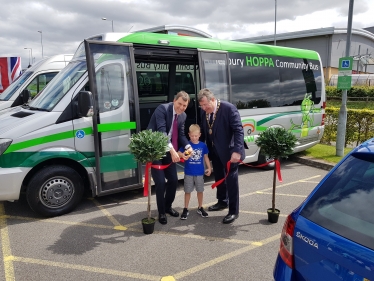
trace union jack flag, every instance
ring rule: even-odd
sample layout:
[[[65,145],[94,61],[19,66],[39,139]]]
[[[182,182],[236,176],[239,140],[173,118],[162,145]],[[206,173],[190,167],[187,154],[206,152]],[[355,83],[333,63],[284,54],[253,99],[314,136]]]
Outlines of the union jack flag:
[[[22,73],[21,62],[21,58],[19,57],[0,57],[0,93],[1,93]]]

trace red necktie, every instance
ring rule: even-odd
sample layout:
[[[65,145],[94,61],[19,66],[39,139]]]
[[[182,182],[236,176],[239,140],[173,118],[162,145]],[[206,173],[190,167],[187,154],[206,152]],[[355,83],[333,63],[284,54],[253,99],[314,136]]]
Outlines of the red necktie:
[[[178,152],[178,116],[176,113],[175,115],[172,127],[172,144],[176,152],[177,150]]]

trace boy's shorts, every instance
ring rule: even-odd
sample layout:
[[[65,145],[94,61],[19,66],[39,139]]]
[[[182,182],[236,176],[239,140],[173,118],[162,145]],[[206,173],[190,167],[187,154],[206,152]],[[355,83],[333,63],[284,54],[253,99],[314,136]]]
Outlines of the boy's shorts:
[[[187,193],[191,193],[194,189],[194,187],[196,187],[196,191],[199,192],[203,192],[204,190],[204,176],[197,176],[185,175],[184,178],[184,192]]]

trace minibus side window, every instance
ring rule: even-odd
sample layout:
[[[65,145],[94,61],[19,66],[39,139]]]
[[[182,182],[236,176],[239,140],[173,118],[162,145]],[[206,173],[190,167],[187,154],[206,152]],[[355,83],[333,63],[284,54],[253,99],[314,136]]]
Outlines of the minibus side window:
[[[272,107],[276,107],[280,105],[279,71],[278,69],[272,66],[270,62],[273,57],[267,56],[262,56],[261,59],[262,63],[259,63],[260,57],[243,54],[230,53],[230,67],[232,91],[232,103],[239,109],[251,109]]]
[[[31,98],[34,98],[37,94],[38,93],[43,90],[48,83],[56,76],[58,72],[51,72],[49,73],[44,73],[39,75],[32,80],[32,82],[28,85],[26,89],[30,91],[31,95]]]
[[[121,64],[110,64],[104,66],[100,68],[96,75],[96,79],[99,99],[98,104],[100,112],[105,112],[117,109],[123,104],[124,96],[124,72]]]

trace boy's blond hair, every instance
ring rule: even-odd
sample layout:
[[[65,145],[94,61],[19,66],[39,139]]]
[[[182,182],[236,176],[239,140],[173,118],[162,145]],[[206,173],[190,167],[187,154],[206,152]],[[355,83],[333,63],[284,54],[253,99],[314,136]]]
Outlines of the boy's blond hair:
[[[193,132],[199,133],[201,132],[200,127],[198,124],[194,124],[190,125],[189,129],[189,133],[195,133]]]

